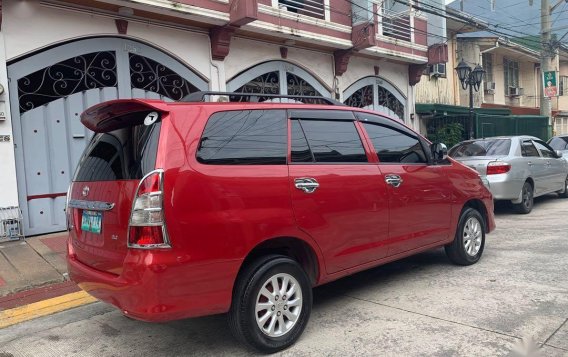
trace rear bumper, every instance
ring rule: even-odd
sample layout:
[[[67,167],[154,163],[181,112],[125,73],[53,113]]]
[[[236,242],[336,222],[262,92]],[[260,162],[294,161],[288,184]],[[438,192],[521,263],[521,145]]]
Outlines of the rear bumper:
[[[139,320],[157,322],[222,313],[228,311],[231,301],[233,284],[242,260],[237,260],[198,265],[189,263],[181,263],[179,258],[171,251],[133,250],[126,256],[122,273],[117,275],[93,269],[79,261],[74,254],[72,245],[68,242],[68,253],[67,262],[70,278],[91,295],[120,309],[124,314]]]
[[[522,187],[525,181],[512,179],[508,174],[498,174],[492,175],[485,176],[489,182],[490,190],[495,200],[515,200],[519,198]]]

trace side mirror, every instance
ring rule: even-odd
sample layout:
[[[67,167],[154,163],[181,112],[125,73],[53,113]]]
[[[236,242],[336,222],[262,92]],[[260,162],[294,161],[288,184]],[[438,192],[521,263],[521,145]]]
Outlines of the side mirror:
[[[448,155],[448,151],[446,145],[442,143],[434,143],[430,145],[430,148],[432,155],[434,163],[438,163],[443,161],[447,159]]]
[[[563,156],[563,152],[559,150],[556,150],[555,152],[557,157],[560,158]]]

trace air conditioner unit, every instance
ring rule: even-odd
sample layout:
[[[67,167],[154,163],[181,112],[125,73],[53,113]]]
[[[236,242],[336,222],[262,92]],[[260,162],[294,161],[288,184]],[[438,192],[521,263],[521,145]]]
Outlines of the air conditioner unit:
[[[435,64],[430,66],[430,76],[434,76],[437,77],[442,76],[446,76],[446,65],[445,63],[441,63],[439,64]]]
[[[496,88],[496,83],[494,82],[485,82],[484,85],[484,89],[485,91],[490,93],[494,93],[494,92]]]
[[[518,96],[522,95],[522,88],[514,87],[509,87],[509,96]]]

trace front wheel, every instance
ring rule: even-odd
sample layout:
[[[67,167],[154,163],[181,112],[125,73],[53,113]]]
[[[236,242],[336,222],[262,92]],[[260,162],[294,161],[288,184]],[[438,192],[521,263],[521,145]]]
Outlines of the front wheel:
[[[516,212],[522,214],[527,214],[531,212],[534,204],[534,191],[532,185],[528,181],[524,183],[521,194],[522,198],[521,203],[513,204],[513,207]]]
[[[259,259],[250,264],[245,269],[239,277],[235,287],[231,309],[229,313],[229,325],[236,338],[247,345],[263,353],[273,353],[284,349],[290,346],[299,338],[307,324],[311,312],[312,302],[312,290],[310,282],[305,272],[297,262],[285,256],[271,255]]]
[[[453,242],[445,246],[446,254],[453,263],[459,265],[470,265],[476,263],[480,259],[484,249],[485,239],[485,222],[480,212],[472,208],[465,208],[462,212],[458,223],[458,227]]]

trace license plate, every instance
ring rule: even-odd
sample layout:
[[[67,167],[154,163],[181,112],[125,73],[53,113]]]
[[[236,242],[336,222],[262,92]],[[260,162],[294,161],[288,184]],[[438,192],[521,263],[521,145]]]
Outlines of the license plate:
[[[88,231],[97,234],[101,234],[102,217],[102,213],[100,212],[84,210],[82,214],[82,218],[81,229],[84,231]]]

